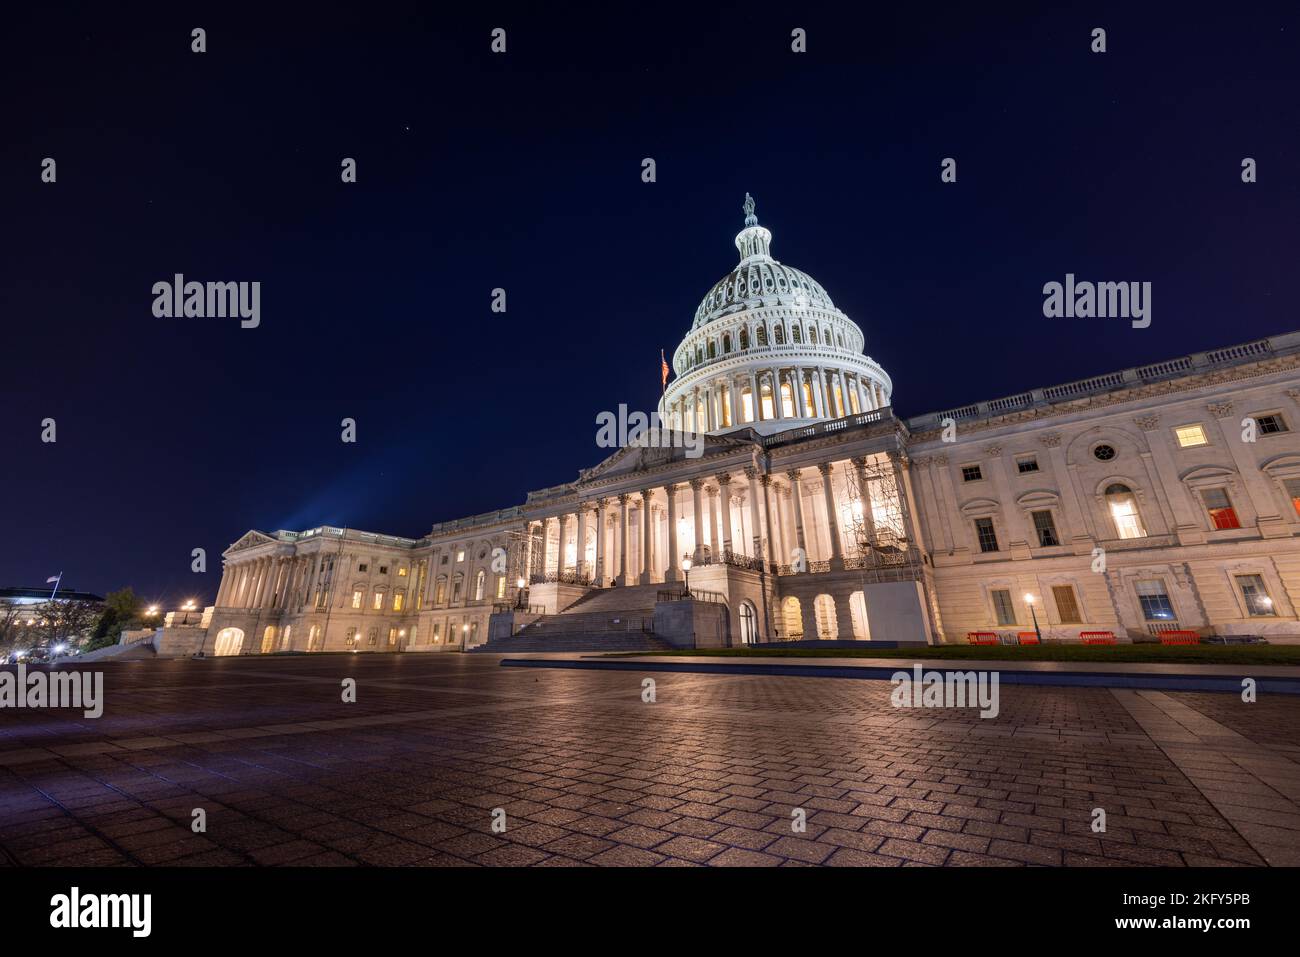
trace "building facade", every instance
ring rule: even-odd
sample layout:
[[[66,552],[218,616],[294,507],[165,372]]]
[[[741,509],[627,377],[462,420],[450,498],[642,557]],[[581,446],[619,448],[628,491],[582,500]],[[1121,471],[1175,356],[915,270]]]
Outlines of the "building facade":
[[[528,493],[522,505],[437,525],[418,540],[322,526],[305,532],[248,532],[229,548],[204,651],[210,653],[459,651],[514,634],[639,620],[665,601],[709,601],[719,616],[717,633],[690,632],[700,646],[816,637],[909,643],[963,641],[969,631],[1042,631],[1043,637],[1073,640],[1083,631],[1111,631],[1121,640],[1149,640],[1166,630],[1300,639],[1300,333],[1293,333],[904,420],[893,415],[891,377],[865,353],[863,332],[809,275],[771,258],[771,232],[759,225],[747,195],[737,266],[707,293],[671,363],[676,373],[658,410],[665,427],[639,434],[571,482]]]

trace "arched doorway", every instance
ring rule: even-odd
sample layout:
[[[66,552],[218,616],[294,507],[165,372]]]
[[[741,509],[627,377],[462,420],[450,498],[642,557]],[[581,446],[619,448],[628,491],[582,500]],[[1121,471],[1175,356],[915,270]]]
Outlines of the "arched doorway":
[[[224,656],[237,655],[242,645],[245,633],[239,628],[228,627],[220,630],[217,635],[213,654],[217,656]]]
[[[814,607],[818,639],[830,639],[837,638],[839,632],[834,601],[830,594],[821,594],[815,598]]]
[[[282,651],[287,651],[291,649],[292,645],[292,625],[283,627],[279,648]]]
[[[792,639],[803,638],[803,626],[801,605],[798,598],[792,596],[785,599],[782,606],[782,612],[784,623],[784,629],[787,636]]]
[[[870,640],[870,631],[865,600],[864,592],[860,590],[852,593],[850,597],[850,609],[852,621],[853,637],[858,640]]]
[[[309,631],[307,651],[318,651],[323,650],[324,645],[323,630],[321,626],[317,625],[312,625]]]
[[[757,623],[757,614],[754,604],[747,599],[740,603],[739,609],[740,639],[741,643],[746,645],[753,644],[757,641],[758,632]]]
[[[268,654],[275,650],[276,630],[275,626],[267,626],[264,633],[261,645],[261,653]]]

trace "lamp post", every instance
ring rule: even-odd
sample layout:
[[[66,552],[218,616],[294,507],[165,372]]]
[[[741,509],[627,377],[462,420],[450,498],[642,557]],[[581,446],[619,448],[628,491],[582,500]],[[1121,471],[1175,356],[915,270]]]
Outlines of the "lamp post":
[[[516,609],[524,609],[526,606],[527,595],[526,588],[526,579],[522,576],[517,579],[517,594]]]
[[[1036,616],[1033,593],[1025,593],[1024,600],[1028,605],[1031,612],[1031,617],[1039,644],[1041,645],[1042,641],[1041,631]]]
[[[681,562],[684,573],[684,597],[690,598],[689,579],[689,572],[693,564],[690,558],[686,557]]]
[[[191,599],[184,604],[181,609],[184,613],[182,621],[182,624],[188,624],[188,615],[190,611],[196,610],[197,607],[195,601]]]

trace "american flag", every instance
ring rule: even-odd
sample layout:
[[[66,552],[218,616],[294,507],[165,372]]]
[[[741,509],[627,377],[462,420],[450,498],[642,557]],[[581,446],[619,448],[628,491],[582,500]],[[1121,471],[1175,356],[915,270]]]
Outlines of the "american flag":
[[[661,387],[666,389],[666,384],[670,370],[665,358],[663,349],[661,349]]]

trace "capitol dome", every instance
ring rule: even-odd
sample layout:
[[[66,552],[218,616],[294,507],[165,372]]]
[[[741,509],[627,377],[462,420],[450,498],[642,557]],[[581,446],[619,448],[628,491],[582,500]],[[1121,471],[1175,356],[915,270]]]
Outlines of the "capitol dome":
[[[808,274],[771,257],[772,232],[757,223],[753,198],[746,194],[744,227],[734,240],[741,259],[733,270],[713,286],[696,311],[692,328],[672,356],[676,379],[667,388],[659,413],[674,429],[717,434],[748,427],[766,435],[811,423],[869,412],[890,404],[893,383],[878,364],[863,354],[864,338],[861,329],[835,306],[826,290]]]

